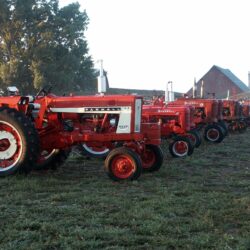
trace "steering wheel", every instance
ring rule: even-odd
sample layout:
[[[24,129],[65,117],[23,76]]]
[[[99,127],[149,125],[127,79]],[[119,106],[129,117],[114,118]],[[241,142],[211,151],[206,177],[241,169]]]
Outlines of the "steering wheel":
[[[36,98],[39,96],[46,96],[50,93],[52,89],[52,85],[45,85],[45,86],[41,88],[38,92],[35,97]]]

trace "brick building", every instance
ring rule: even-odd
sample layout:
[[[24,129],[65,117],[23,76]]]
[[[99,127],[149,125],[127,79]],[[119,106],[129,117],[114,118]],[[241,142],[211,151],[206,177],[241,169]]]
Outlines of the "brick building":
[[[220,67],[214,65],[197,83],[197,96],[199,97],[201,92],[201,88],[202,82],[203,80],[204,96],[206,98],[210,98],[213,96],[216,98],[226,98],[228,94],[228,90],[230,96],[235,96],[241,93],[245,93],[250,91],[250,89],[238,78],[228,69],[224,69]],[[187,94],[190,98],[193,94],[193,88],[191,88],[187,93]]]

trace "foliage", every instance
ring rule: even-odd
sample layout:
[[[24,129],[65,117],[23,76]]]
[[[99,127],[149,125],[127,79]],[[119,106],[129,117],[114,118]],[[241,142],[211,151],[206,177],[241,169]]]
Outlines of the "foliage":
[[[157,173],[145,173],[138,181],[117,183],[110,180],[105,174],[102,168],[103,163],[99,160],[87,160],[78,156],[71,157],[57,172],[35,172],[27,176],[16,176],[0,179],[1,192],[0,197],[0,249],[152,249],[240,249],[244,250],[250,248],[250,182],[249,161],[250,129],[247,133],[230,135],[221,144],[209,144],[204,142],[191,156],[183,159],[172,159],[168,152],[163,167]],[[162,146],[166,151],[167,145]]]
[[[0,0],[0,87],[4,88],[9,85],[16,85],[22,92],[26,92],[36,91],[44,85],[51,84],[57,86],[53,90],[59,89],[61,92],[66,91],[93,88],[94,72],[92,59],[88,54],[88,49],[87,42],[84,36],[88,23],[88,17],[85,11],[81,12],[78,3],[73,3],[62,8],[58,8],[58,0]]]

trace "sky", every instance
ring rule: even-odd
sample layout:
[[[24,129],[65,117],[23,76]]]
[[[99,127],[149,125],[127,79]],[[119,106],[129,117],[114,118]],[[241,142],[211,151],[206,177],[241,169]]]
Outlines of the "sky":
[[[248,71],[250,71],[250,21],[249,0],[78,0],[82,10],[86,10],[89,20],[89,24],[85,36],[88,42],[89,52],[95,62],[101,59],[105,70],[107,70],[110,87],[119,88],[158,89],[164,90],[168,82],[172,80],[174,92],[186,92],[191,88],[195,79],[197,81],[208,72],[213,65],[230,69],[239,79],[248,85]],[[69,0],[58,0],[61,7],[77,1]]]

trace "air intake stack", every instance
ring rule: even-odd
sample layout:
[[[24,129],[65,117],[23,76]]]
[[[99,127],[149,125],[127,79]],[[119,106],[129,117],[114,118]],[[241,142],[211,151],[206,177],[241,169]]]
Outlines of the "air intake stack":
[[[193,91],[193,98],[196,98],[197,96],[197,87],[196,78],[194,78]]]
[[[201,91],[200,96],[203,100],[205,96],[204,95],[204,80],[202,80],[201,83]]]
[[[98,93],[105,93],[106,91],[106,79],[104,75],[103,64],[103,60],[100,60],[98,61],[100,64],[99,72],[100,71],[98,78]]]

